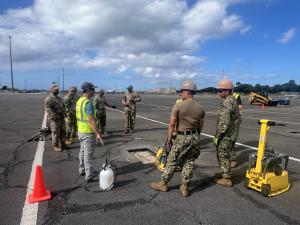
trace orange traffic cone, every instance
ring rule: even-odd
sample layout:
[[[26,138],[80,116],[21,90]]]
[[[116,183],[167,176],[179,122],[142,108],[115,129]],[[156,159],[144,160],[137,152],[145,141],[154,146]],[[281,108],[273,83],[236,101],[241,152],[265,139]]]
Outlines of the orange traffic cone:
[[[40,165],[38,165],[36,166],[35,175],[34,186],[33,193],[29,195],[29,203],[40,202],[38,201],[49,200],[51,197],[51,193],[47,190],[46,189],[44,184],[43,177],[42,169]]]

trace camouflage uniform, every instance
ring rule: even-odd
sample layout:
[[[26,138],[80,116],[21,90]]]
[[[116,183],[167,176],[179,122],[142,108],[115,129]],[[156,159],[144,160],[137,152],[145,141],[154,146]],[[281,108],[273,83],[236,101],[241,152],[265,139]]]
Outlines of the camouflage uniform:
[[[93,104],[95,108],[96,112],[96,122],[97,126],[101,133],[103,133],[105,132],[106,124],[106,114],[105,105],[108,105],[104,96],[100,96],[99,93],[93,100]]]
[[[238,137],[240,124],[241,124],[241,116],[240,119],[236,121],[236,125],[235,134],[233,136],[235,137],[233,141],[232,147],[230,153],[230,160],[233,161],[237,161],[236,156],[236,154],[235,143]],[[236,99],[238,106],[241,105],[243,105],[242,102],[240,94],[234,93],[233,92],[233,97]],[[240,109],[240,113],[241,115],[241,111]]]
[[[162,175],[162,181],[169,182],[173,175],[177,166],[182,167],[182,183],[189,183],[193,175],[193,165],[195,160],[199,157],[200,153],[200,134],[196,133],[192,135],[177,135],[168,157],[166,166]]]
[[[127,106],[124,106],[125,118],[125,130],[133,130],[135,126],[136,110],[136,102],[142,101],[141,100],[140,96],[136,93],[132,92],[132,93],[127,92],[123,97],[122,103],[125,104],[127,104]]]
[[[52,134],[52,142],[53,146],[60,147],[62,147],[65,143],[65,119],[64,121],[65,115],[65,111],[63,102],[62,98],[51,93],[45,100],[45,109],[48,115],[48,122],[50,126]]]
[[[239,110],[237,103],[235,99],[231,94],[226,98],[218,111],[217,121],[217,125],[215,137],[220,140],[218,146],[216,147],[217,151],[217,159],[219,163],[221,171],[223,178],[231,178],[230,156],[232,147],[237,138],[238,134],[238,125],[240,124],[241,118]]]
[[[168,156],[167,163],[161,178],[164,182],[168,183],[172,177],[174,173],[178,168],[182,168],[181,176],[182,182],[188,184],[193,176],[193,165],[195,160],[199,157],[200,153],[200,131],[199,124],[199,120],[204,119],[205,113],[200,104],[193,100],[182,100],[182,101],[175,103],[172,110],[172,117],[177,117],[176,128],[176,136],[174,139],[172,147]],[[195,132],[188,134],[182,134],[182,132]]]
[[[79,98],[78,95],[69,93],[64,97],[64,103],[66,114],[66,119],[65,117],[66,125],[66,137],[67,139],[71,138],[75,138],[77,134],[77,129],[76,110],[76,103]]]

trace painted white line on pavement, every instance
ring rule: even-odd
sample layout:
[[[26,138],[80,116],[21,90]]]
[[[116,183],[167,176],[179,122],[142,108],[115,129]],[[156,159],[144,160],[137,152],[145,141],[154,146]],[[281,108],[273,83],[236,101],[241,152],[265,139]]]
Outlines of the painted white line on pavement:
[[[289,124],[296,125],[300,125],[300,123],[296,123],[285,121],[275,120],[271,120],[278,123]],[[246,118],[251,119],[260,120],[261,118],[256,117],[252,117],[246,116],[243,114],[242,113],[242,118]],[[209,114],[213,114],[215,115],[218,113],[216,112],[209,111],[205,113]]]
[[[291,124],[296,125],[300,125],[300,123],[296,123],[284,121],[276,120],[271,120],[278,123]],[[254,119],[260,120],[262,118],[250,117],[249,117],[242,115],[242,119],[244,116],[245,118]]]
[[[35,169],[36,165],[40,165],[42,166],[43,159],[43,155],[45,143],[45,141],[39,141],[38,144],[34,160],[32,166],[32,168],[29,182],[28,182],[26,198],[25,201],[21,220],[20,225],[36,225],[37,219],[38,207],[39,203],[35,203],[31,204],[28,201],[28,197],[31,192],[32,192],[34,183]],[[46,127],[47,115],[45,111],[43,120],[42,127]]]
[[[298,113],[290,113],[275,111],[271,111],[273,112],[269,111],[256,110],[252,109],[243,109],[244,112],[250,112],[250,113],[252,112],[257,113],[255,112],[259,113],[266,112],[272,114],[272,113],[275,114],[289,115],[296,116],[300,116],[300,114]]]
[[[135,116],[152,122],[153,122],[161,124],[168,126],[168,124],[160,121],[155,120],[145,117],[138,115]],[[237,142],[236,141],[236,145],[242,146],[248,148],[253,149],[251,150],[256,150],[257,152],[258,148],[256,147],[255,147],[244,144]],[[211,138],[215,137],[213,135],[205,134],[206,133],[201,133],[201,135],[206,136]],[[295,161],[300,162],[300,159],[298,159],[293,157],[289,157],[289,159]],[[115,109],[109,108],[107,108],[113,111],[115,111],[119,112],[124,113],[123,111]]]
[[[280,123],[296,125],[300,125],[300,123],[289,122],[285,121],[273,120],[272,121]],[[173,107],[162,106],[153,104],[139,103],[140,104],[152,106],[163,108],[167,108],[170,109]],[[242,114],[242,118],[243,118],[253,119],[258,120],[262,118],[251,117],[243,115]],[[285,114],[294,115],[298,115],[298,114],[282,113],[275,112],[261,111],[257,111],[260,112],[266,112],[270,113]],[[206,111],[206,113],[211,114],[217,114],[217,112],[211,111]],[[245,109],[242,111],[246,112],[249,111],[253,111],[255,110],[250,110]]]
[[[173,107],[163,106],[153,104],[139,103],[139,105],[142,104],[140,105],[145,105],[158,107],[161,108],[171,109]]]

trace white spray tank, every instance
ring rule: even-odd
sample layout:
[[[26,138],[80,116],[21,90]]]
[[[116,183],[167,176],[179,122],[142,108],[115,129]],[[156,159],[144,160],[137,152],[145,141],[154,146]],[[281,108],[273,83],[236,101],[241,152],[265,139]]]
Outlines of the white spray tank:
[[[99,184],[100,190],[104,191],[109,190],[112,188],[115,182],[116,178],[116,176],[118,175],[114,174],[113,167],[116,171],[116,167],[113,165],[107,162],[107,159],[104,165],[103,163],[103,169],[100,171],[99,176]]]

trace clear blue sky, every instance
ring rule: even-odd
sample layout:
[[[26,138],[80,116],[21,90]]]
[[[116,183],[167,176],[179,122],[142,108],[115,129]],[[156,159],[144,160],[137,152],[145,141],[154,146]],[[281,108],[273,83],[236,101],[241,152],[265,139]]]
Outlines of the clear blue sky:
[[[137,0],[127,1],[126,5],[121,1],[88,1],[84,4],[78,0],[38,0],[34,1],[24,0],[2,0],[0,7],[0,84],[10,86],[10,70],[8,36],[12,36],[12,44],[15,87],[23,89],[26,83],[27,88],[48,88],[52,81],[59,82],[62,89],[62,67],[65,72],[65,88],[71,85],[79,85],[85,81],[90,81],[105,89],[123,89],[131,83],[138,90],[172,86],[178,87],[181,81],[187,79],[194,79],[200,88],[214,86],[219,79],[225,76],[237,82],[254,84],[258,83],[271,85],[285,83],[292,79],[300,83],[299,61],[300,57],[300,46],[299,37],[300,21],[299,17],[300,0],[225,0],[183,1],[175,0],[157,1]]]

